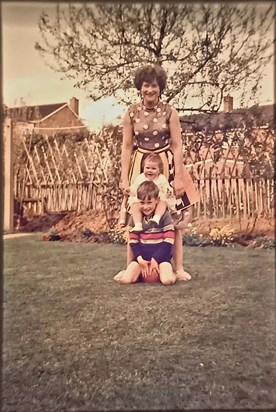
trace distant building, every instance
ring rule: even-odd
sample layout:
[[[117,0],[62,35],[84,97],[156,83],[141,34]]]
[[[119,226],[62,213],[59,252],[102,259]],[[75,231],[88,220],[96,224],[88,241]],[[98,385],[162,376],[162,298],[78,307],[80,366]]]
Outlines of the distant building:
[[[81,131],[86,131],[88,130],[79,116],[79,100],[74,97],[72,97],[69,102],[33,106],[9,107],[5,107],[5,115],[14,120],[17,128],[22,128],[26,130],[32,130],[37,133],[42,135],[56,133],[77,133]]]
[[[180,121],[182,126],[182,130],[189,133],[190,132],[222,131],[240,129],[246,128],[252,121],[255,122],[255,127],[265,127],[273,124],[275,111],[275,104],[255,105],[249,108],[245,108],[233,109],[233,98],[227,95],[224,99],[224,110],[221,112],[208,114],[206,113],[202,113],[180,116]]]
[[[224,99],[224,110],[221,112],[210,114],[203,113],[180,116],[180,120],[183,134],[185,138],[184,159],[186,166],[195,172],[195,176],[210,175],[249,175],[248,166],[244,161],[244,157],[240,153],[237,143],[238,139],[243,138],[243,147],[251,147],[250,150],[258,151],[258,144],[263,149],[263,153],[268,156],[273,150],[273,136],[268,136],[267,130],[272,130],[274,124],[275,104],[255,105],[249,108],[233,109],[233,98],[227,95]],[[193,150],[188,147],[190,142]],[[252,143],[254,143],[255,149],[252,149]]]

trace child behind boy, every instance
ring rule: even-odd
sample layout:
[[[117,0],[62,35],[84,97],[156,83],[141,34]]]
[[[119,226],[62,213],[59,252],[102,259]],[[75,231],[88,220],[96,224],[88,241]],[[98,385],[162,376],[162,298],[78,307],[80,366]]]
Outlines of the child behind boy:
[[[152,275],[159,275],[159,279],[163,285],[170,285],[174,284],[176,279],[171,265],[172,253],[172,248],[174,241],[174,225],[170,214],[167,210],[160,219],[158,224],[153,229],[150,224],[152,217],[156,214],[156,210],[159,202],[159,188],[152,180],[141,183],[137,190],[137,196],[142,216],[142,229],[139,233],[129,232],[130,239],[129,243],[134,255],[132,262],[128,266],[124,273],[121,272],[113,278],[118,282],[124,284],[136,283],[140,279],[146,281],[146,278]]]
[[[134,222],[134,227],[130,230],[135,233],[142,231],[142,214],[140,208],[140,203],[137,198],[137,189],[142,182],[147,181],[153,181],[158,186],[159,190],[160,199],[157,205],[154,216],[151,218],[149,223],[153,226],[158,225],[162,216],[163,216],[168,207],[171,214],[174,215],[174,220],[181,220],[181,211],[176,211],[176,200],[173,193],[173,189],[170,185],[166,177],[162,174],[163,170],[163,163],[160,154],[149,154],[144,161],[143,166],[143,173],[138,175],[134,183],[130,188],[130,195],[128,201],[130,208],[132,217]],[[175,219],[176,215],[178,219]]]

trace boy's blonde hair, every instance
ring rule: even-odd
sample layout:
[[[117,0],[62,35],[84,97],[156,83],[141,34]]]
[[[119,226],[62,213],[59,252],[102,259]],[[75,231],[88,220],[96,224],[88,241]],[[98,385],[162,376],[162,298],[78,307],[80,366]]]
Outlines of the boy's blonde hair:
[[[145,181],[138,186],[137,192],[137,196],[138,200],[145,201],[143,200],[150,199],[157,199],[159,196],[159,189],[157,185],[152,181]]]
[[[143,170],[145,166],[145,164],[148,160],[149,161],[153,162],[157,164],[158,164],[158,166],[161,174],[162,172],[163,174],[163,163],[161,158],[159,154],[155,153],[149,153],[144,159],[142,165]]]

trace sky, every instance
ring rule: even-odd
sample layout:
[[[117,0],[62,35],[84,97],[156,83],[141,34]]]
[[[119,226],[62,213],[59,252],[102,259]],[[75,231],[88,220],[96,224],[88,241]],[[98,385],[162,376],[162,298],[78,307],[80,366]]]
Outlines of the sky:
[[[80,117],[86,121],[86,124],[94,128],[101,128],[104,122],[111,122],[125,112],[125,106],[118,105],[115,99],[111,97],[106,99],[95,102],[86,98],[85,92],[72,86],[74,82],[67,79],[60,81],[60,74],[56,73],[46,65],[43,59],[34,48],[35,42],[41,40],[37,23],[42,10],[49,12],[54,9],[51,3],[35,2],[31,3],[25,2],[15,3],[2,2],[2,39],[3,45],[2,49],[3,79],[3,99],[5,104],[9,106],[19,106],[21,98],[29,105],[35,105],[55,103],[68,102],[73,96],[79,99],[79,109]]]
[[[36,41],[40,40],[38,25],[39,16],[43,10],[52,13],[56,3],[32,2],[2,2],[2,54],[3,76],[3,99],[5,104],[9,106],[19,106],[21,98],[29,105],[34,105],[67,102],[74,96],[79,99],[80,111],[80,117],[84,119],[87,124],[95,129],[100,128],[105,123],[111,122],[124,113],[125,107],[117,104],[115,99],[111,97],[97,102],[87,99],[84,91],[73,87],[74,82],[67,79],[60,80],[60,75],[49,68],[34,47]],[[274,101],[274,89],[273,85],[274,67],[272,62],[267,68],[267,75],[262,84],[262,90],[259,98],[260,102]]]

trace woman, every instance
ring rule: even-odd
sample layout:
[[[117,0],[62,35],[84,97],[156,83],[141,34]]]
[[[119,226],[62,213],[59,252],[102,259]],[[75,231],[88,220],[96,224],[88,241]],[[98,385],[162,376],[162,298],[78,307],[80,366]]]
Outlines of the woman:
[[[163,173],[168,179],[174,190],[175,195],[177,199],[177,209],[182,211],[199,200],[198,195],[189,173],[183,165],[183,161],[181,131],[181,127],[177,111],[174,107],[160,100],[161,94],[165,87],[167,77],[165,71],[159,66],[148,65],[137,70],[134,80],[135,87],[139,90],[141,97],[141,102],[130,106],[125,115],[123,125],[123,138],[121,158],[121,178],[120,187],[125,195],[129,194],[129,190],[130,186],[134,181],[138,174],[142,172],[141,167],[143,160],[148,153],[159,153],[162,159],[164,167]],[[190,274],[183,270],[183,254],[182,233],[181,229],[176,229],[175,234],[175,241],[173,252],[174,269],[178,280],[187,280],[191,279]],[[132,259],[131,251],[128,245],[128,256],[127,263],[129,264]]]

